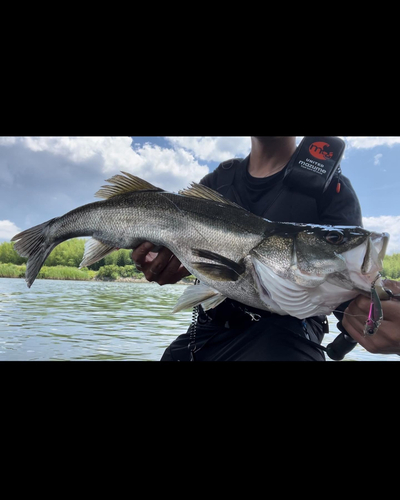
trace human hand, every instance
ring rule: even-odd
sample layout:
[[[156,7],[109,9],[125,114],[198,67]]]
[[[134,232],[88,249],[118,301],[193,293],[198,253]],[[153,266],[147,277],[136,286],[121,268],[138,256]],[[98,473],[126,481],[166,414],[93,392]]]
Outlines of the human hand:
[[[351,337],[369,352],[383,354],[400,354],[400,300],[391,300],[381,301],[383,313],[383,320],[376,334],[369,336],[364,336],[363,332],[366,320],[369,314],[370,302],[369,298],[361,295],[354,299],[345,311],[342,323],[344,327]],[[384,286],[392,291],[395,295],[400,294],[400,282],[389,280],[384,280]]]
[[[150,242],[144,242],[135,249],[132,254],[131,257],[138,269],[143,272],[147,280],[151,282],[156,282],[160,285],[170,284],[174,284],[184,277],[190,275],[190,274],[173,253],[169,249],[162,247],[159,252],[152,252],[151,250],[154,246],[154,244]]]

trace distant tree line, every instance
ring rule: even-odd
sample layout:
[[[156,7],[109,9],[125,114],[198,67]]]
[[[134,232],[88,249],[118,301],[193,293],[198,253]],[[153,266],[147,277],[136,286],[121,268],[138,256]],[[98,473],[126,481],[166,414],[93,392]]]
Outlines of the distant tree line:
[[[48,267],[63,266],[78,268],[83,257],[85,242],[83,239],[74,238],[66,241],[56,247],[45,261],[44,265]],[[97,271],[104,266],[116,266],[120,267],[131,266],[134,264],[131,258],[132,250],[121,249],[109,255],[87,268]],[[11,263],[16,265],[20,265],[26,263],[27,259],[19,256],[14,249],[14,242],[5,242],[0,245],[0,263]]]
[[[380,273],[385,277],[398,280],[400,279],[400,253],[391,255],[385,256],[383,264],[383,271]]]

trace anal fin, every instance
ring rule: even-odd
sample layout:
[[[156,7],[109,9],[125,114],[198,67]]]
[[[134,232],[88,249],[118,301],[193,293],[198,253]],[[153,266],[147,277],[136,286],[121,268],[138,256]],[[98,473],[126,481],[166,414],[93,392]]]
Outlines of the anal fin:
[[[79,268],[86,267],[100,260],[106,256],[114,251],[119,250],[112,246],[107,245],[93,238],[86,242],[85,247],[83,258],[80,264]]]
[[[219,292],[203,284],[199,284],[197,285],[189,285],[178,300],[172,312],[175,313],[185,309],[191,308],[201,304],[203,305],[204,311],[215,307],[227,298]]]

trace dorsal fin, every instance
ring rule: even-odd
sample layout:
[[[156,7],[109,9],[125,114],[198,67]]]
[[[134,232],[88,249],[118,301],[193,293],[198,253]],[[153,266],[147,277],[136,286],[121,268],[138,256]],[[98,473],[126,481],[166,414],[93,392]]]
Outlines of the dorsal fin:
[[[192,182],[189,188],[177,192],[181,195],[198,198],[206,199],[215,201],[243,209],[243,207],[241,207],[237,204],[229,200],[222,195],[216,191],[206,186]]]
[[[124,175],[116,175],[105,181],[111,183],[110,185],[101,186],[103,188],[96,192],[95,196],[98,197],[107,199],[120,194],[136,191],[150,190],[157,191],[164,191],[144,180],[129,173],[121,172]]]

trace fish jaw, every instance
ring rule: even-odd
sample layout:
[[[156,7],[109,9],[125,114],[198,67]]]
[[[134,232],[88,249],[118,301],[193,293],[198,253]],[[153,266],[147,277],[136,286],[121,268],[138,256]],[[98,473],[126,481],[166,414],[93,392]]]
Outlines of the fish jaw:
[[[367,274],[374,271],[376,267],[378,273],[383,267],[383,260],[385,256],[389,240],[389,233],[378,233],[372,232],[369,240],[369,255],[366,255],[366,259],[364,261],[362,270]]]
[[[342,255],[346,262],[348,275],[351,282],[355,287],[365,292],[369,292],[371,288],[371,284],[379,277],[379,274],[383,267],[383,259],[385,255],[389,239],[388,233],[377,233],[371,232],[370,236],[367,238],[363,244],[344,253]]]

